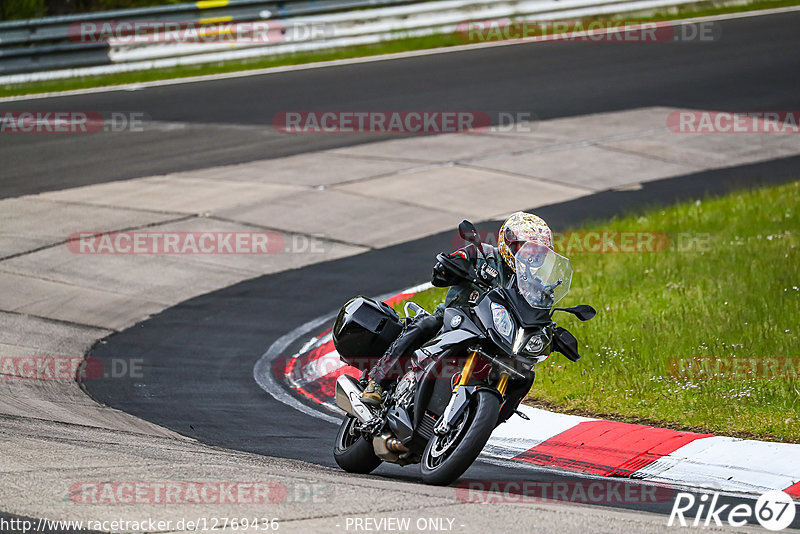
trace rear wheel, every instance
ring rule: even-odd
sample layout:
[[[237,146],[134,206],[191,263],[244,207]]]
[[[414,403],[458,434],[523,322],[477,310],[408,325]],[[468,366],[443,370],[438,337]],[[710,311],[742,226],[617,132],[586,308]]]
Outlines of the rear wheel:
[[[422,479],[424,483],[434,485],[448,485],[463,474],[479,455],[495,427],[497,421],[500,403],[498,398],[491,392],[479,390],[469,404],[464,412],[446,435],[434,435],[428,443],[421,460]]]
[[[348,415],[341,425],[337,435],[334,450],[334,457],[338,465],[347,472],[365,474],[369,473],[379,466],[382,462],[375,454],[371,443],[359,432],[354,431],[355,419]]]

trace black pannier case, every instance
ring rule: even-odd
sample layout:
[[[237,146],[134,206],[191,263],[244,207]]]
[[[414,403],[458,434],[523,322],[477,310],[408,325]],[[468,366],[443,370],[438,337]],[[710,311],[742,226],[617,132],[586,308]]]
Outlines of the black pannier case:
[[[397,313],[388,305],[363,296],[357,296],[346,303],[340,311],[334,324],[332,337],[337,351],[344,362],[361,370],[369,369],[384,353],[401,332],[402,324]]]

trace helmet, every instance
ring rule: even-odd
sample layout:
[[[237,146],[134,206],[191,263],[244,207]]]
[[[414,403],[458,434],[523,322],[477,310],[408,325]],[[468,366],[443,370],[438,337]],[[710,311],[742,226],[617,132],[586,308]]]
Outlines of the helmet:
[[[514,256],[521,245],[526,242],[533,241],[552,249],[552,232],[544,220],[533,214],[522,212],[515,212],[506,220],[499,230],[498,247],[501,254],[506,263],[513,269],[515,265]]]

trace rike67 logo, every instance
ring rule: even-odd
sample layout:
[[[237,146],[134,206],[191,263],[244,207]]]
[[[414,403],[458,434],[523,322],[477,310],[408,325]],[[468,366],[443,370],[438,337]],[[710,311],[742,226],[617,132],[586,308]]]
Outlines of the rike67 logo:
[[[733,505],[719,503],[719,493],[710,494],[703,494],[698,497],[689,493],[678,493],[669,518],[668,526],[696,527],[723,526],[727,523],[731,527],[741,527],[755,520],[766,529],[773,531],[779,531],[785,529],[793,522],[796,513],[795,504],[791,496],[782,491],[777,490],[765,493],[758,498],[754,505],[743,503]]]

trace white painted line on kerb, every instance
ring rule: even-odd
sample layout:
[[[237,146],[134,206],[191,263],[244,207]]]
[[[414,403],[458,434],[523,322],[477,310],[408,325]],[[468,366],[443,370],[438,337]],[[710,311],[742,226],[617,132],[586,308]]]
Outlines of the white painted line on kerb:
[[[272,372],[272,364],[277,357],[281,356],[287,347],[295,340],[330,321],[336,316],[335,312],[308,322],[287,333],[274,342],[263,356],[256,363],[253,370],[254,379],[260,387],[278,401],[307,415],[318,418],[333,424],[340,425],[342,419],[322,412],[301,402],[278,383]]]
[[[257,384],[266,392],[278,401],[303,413],[337,425],[341,425],[342,415],[335,417],[316,408],[312,408],[299,400],[278,383],[272,372],[272,366],[275,359],[282,355],[288,346],[296,340],[327,323],[331,322],[338,314],[339,309],[321,317],[312,320],[283,335],[271,345],[256,363],[253,370],[253,376]],[[432,287],[431,283],[426,283],[396,292],[392,292],[376,297],[376,300],[382,301],[398,294],[421,291]]]
[[[199,76],[150,81],[73,90],[6,97],[0,98],[0,103],[58,97],[64,97],[118,91],[134,91],[154,87],[222,80],[314,69],[411,58],[439,54],[451,53],[503,46],[510,46],[554,41],[518,39],[459,45],[437,48],[319,62],[248,70]],[[677,26],[702,22],[738,19],[800,11],[800,5],[778,8],[665,21]]]

